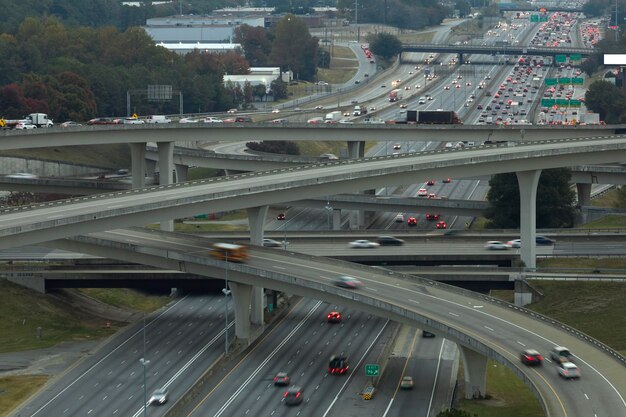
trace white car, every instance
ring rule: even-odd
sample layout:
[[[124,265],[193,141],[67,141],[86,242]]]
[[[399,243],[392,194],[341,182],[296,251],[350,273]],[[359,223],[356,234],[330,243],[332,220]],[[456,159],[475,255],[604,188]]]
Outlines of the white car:
[[[398,223],[403,223],[405,220],[405,218],[403,214],[397,214],[395,217],[394,221]]]
[[[166,390],[162,389],[158,389],[153,392],[153,393],[148,402],[149,405],[161,405],[166,403],[168,399],[167,397],[168,395]]]
[[[362,288],[364,286],[362,282],[358,279],[354,277],[348,276],[340,276],[335,283],[337,286],[345,288],[354,289]]]
[[[508,245],[502,242],[498,241],[489,241],[483,246],[487,249],[492,250],[506,250],[510,247]]]
[[[283,245],[283,243],[269,238],[264,238],[263,241],[263,246],[266,247],[282,247]]]
[[[427,189],[423,188],[420,188],[417,193],[417,196],[420,197],[426,197],[428,196],[428,192]]]
[[[512,248],[520,248],[521,246],[521,239],[515,239],[507,242],[507,246],[511,247]]]
[[[179,119],[179,123],[198,123],[199,121],[190,117],[186,117]]]
[[[15,129],[22,130],[35,129],[38,127],[37,126],[29,122],[21,121],[15,125]]]
[[[204,124],[205,123],[223,123],[223,120],[220,119],[216,117],[207,117],[203,119]]]
[[[276,108],[277,109],[273,109],[272,112],[272,113],[277,114],[275,113],[280,113],[280,110]]]
[[[575,379],[580,378],[581,374],[579,369],[574,363],[568,362],[558,362],[557,365],[558,372],[560,376],[566,379]]]
[[[381,246],[376,242],[372,242],[368,240],[356,240],[351,242],[347,245],[351,248],[375,248]]]
[[[31,173],[12,173],[14,174],[9,174],[5,176],[6,178],[25,179],[35,179],[40,178],[36,175]]]

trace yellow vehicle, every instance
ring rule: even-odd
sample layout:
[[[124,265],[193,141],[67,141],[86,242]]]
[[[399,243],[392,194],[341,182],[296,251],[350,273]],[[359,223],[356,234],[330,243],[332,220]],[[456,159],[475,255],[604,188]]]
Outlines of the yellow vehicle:
[[[243,245],[232,244],[226,243],[214,243],[211,250],[211,255],[215,258],[222,260],[236,262],[245,262],[249,256],[247,251],[247,247]]]

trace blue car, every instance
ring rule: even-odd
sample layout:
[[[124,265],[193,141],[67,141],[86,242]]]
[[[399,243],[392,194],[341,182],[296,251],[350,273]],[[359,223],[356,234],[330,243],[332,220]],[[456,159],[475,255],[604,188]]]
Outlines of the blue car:
[[[536,236],[536,244],[539,245],[546,245],[544,246],[554,245],[555,243],[556,242],[552,239],[548,238],[544,236]]]

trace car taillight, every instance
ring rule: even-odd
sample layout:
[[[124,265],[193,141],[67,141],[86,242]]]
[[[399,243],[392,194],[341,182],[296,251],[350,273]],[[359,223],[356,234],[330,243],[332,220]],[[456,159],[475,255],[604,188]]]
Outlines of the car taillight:
[[[286,398],[288,396],[288,392],[285,392],[284,394],[284,398]]]
[[[543,357],[541,356],[537,356],[537,360],[542,361],[543,359]]]
[[[299,391],[296,395],[296,398],[298,398],[302,395],[301,394]]]
[[[569,371],[567,370],[565,370],[563,371],[564,375],[568,375],[569,373]]]

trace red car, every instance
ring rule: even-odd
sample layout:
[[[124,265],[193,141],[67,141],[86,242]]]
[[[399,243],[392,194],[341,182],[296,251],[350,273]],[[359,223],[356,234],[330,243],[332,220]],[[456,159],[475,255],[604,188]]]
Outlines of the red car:
[[[439,218],[439,214],[433,214],[429,213],[427,214],[426,215],[426,220],[438,220]]]
[[[427,186],[431,186],[435,184],[435,181],[433,180],[428,180],[426,183]]]
[[[528,366],[535,365],[539,366],[542,364],[543,358],[539,353],[539,352],[533,349],[528,349],[523,352],[520,355],[521,362]]]
[[[407,224],[410,226],[416,226],[417,224],[417,219],[414,217],[409,217],[407,221]]]
[[[438,229],[446,229],[447,227],[447,226],[446,222],[442,221],[438,221],[440,222],[437,222],[436,227]]]
[[[279,213],[277,216],[277,220],[285,220],[285,214],[283,213]]]
[[[327,316],[327,321],[330,323],[337,323],[341,322],[341,315],[339,312],[335,311],[331,311]]]

